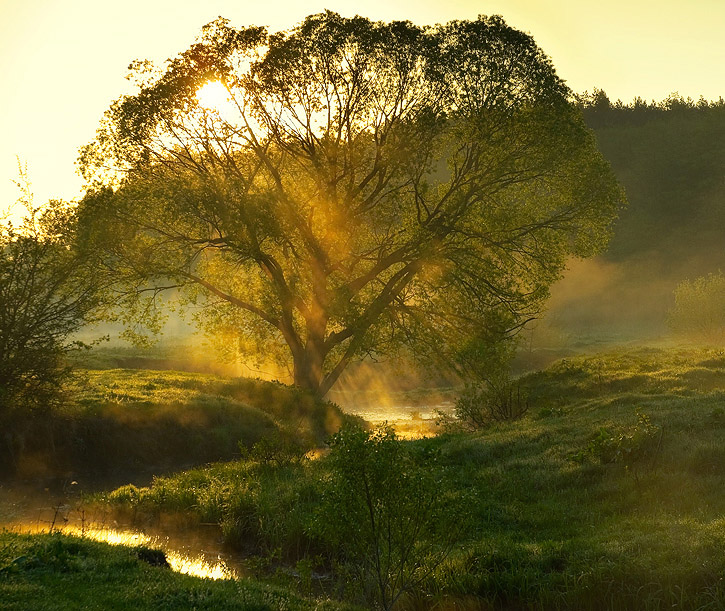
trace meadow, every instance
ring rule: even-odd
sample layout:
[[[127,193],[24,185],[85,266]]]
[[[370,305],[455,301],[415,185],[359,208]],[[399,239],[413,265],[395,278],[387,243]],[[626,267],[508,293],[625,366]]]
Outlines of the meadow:
[[[197,43],[152,76],[151,63],[132,63],[139,90],[116,101],[77,163],[91,187],[77,205],[55,200],[36,208],[26,170],[19,166],[20,201],[30,213],[20,229],[7,219],[0,227],[0,361],[0,607],[4,609],[163,609],[606,610],[725,609],[725,351],[700,348],[632,348],[683,334],[668,313],[687,278],[712,278],[725,261],[722,240],[723,103],[670,96],[661,102],[612,103],[601,89],[574,97],[532,39],[495,17],[452,22],[436,35],[406,22],[376,24],[327,12],[279,36],[237,31],[221,18],[207,25]],[[178,574],[170,546],[132,543],[138,531],[171,534],[171,530],[212,538],[241,569],[215,580]],[[178,296],[214,346],[229,358],[255,353],[266,377],[296,382],[297,387],[254,378],[262,373],[212,361],[213,348],[189,337],[192,328],[174,315],[165,327],[157,316],[167,290]],[[138,351],[117,346],[86,351],[77,338],[96,343],[99,315],[114,335],[148,344],[143,327],[197,343]],[[699,326],[706,318],[723,342],[722,290],[683,307]],[[511,375],[491,380],[492,364],[504,362],[497,328],[521,330]],[[120,546],[97,542],[89,529],[99,515],[102,529],[134,534]],[[217,60],[251,72],[211,82]],[[261,63],[237,61],[258,34]],[[240,116],[230,117],[219,104],[234,89]],[[290,87],[314,93],[300,99],[308,117],[297,126],[298,106]],[[473,386],[459,386],[461,357]],[[337,53],[345,39],[356,53]],[[416,366],[399,356],[413,350]],[[476,395],[476,379],[490,386]]]
[[[146,482],[153,475],[214,461],[233,459],[264,437],[276,436],[293,437],[306,449],[317,447],[345,421],[357,421],[333,404],[319,400],[278,383],[186,371],[118,368],[129,357],[101,350],[80,361],[73,377],[64,390],[65,401],[58,408],[24,414],[11,424],[14,436],[3,448],[4,476],[19,482],[45,482],[45,486],[60,487],[75,479],[86,490],[116,482]],[[159,359],[151,359],[149,364],[158,366]]]
[[[230,580],[216,581],[175,573],[166,568],[151,565],[147,559],[152,556],[147,548],[114,546],[85,539],[57,534],[26,536],[0,532],[0,600],[5,611],[75,609],[113,609],[117,610],[200,609],[219,611],[245,610],[270,611],[285,609],[292,611],[342,611],[353,608],[331,601],[321,602],[297,596],[284,589],[249,580]]]
[[[396,457],[378,483],[394,482],[403,488],[423,475],[432,482],[411,507],[384,492],[377,498],[378,508],[388,503],[388,524],[417,524],[415,577],[396,602],[397,609],[717,609],[725,606],[725,480],[725,353],[713,349],[641,349],[563,359],[545,370],[522,376],[518,381],[530,407],[523,418],[475,431],[447,429],[430,438],[372,444],[381,461],[392,446]],[[339,443],[312,461],[285,437],[265,437],[236,459],[154,478],[149,487],[128,485],[84,499],[87,507],[112,507],[120,520],[132,520],[140,526],[174,516],[186,525],[217,523],[227,545],[242,552],[254,578],[296,596],[309,595],[371,606],[381,603],[376,596],[349,585],[356,557],[329,525],[342,531],[350,525],[337,524],[331,509],[343,515],[355,515],[333,494],[347,473],[338,448],[354,453],[356,447]],[[39,576],[6,553],[3,562],[2,592],[36,587]],[[152,372],[113,372],[98,375],[137,376],[147,384]],[[205,377],[204,385],[220,384],[219,379]],[[158,397],[175,391],[153,388]],[[244,383],[226,381],[227,389]]]

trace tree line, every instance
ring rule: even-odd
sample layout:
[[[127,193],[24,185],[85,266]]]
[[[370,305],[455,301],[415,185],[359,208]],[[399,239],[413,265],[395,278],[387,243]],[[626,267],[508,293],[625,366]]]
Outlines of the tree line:
[[[690,97],[683,97],[678,92],[674,92],[662,100],[658,101],[652,100],[648,101],[638,95],[631,102],[625,103],[619,99],[612,102],[606,92],[601,89],[595,88],[591,93],[587,91],[577,96],[577,102],[581,109],[588,125],[594,129],[609,126],[627,124],[641,124],[656,117],[662,117],[666,114],[681,114],[692,115],[708,113],[720,113],[725,112],[725,100],[721,97],[716,100],[708,100],[701,95],[696,101]]]

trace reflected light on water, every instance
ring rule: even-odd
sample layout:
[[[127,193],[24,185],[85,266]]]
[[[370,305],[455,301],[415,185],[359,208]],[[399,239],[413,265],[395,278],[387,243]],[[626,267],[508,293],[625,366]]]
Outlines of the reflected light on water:
[[[395,405],[377,404],[369,405],[362,403],[346,405],[344,410],[348,413],[359,416],[375,426],[387,424],[393,427],[398,437],[404,439],[417,439],[435,436],[440,432],[438,425],[439,413],[452,413],[452,402],[443,402],[436,404],[423,406],[415,405]]]
[[[238,574],[221,560],[214,563],[210,563],[200,558],[193,558],[170,551],[166,553],[167,560],[174,571],[195,576],[213,579],[238,579]]]
[[[114,545],[137,546],[145,546],[163,551],[172,570],[181,573],[203,578],[214,579],[237,579],[239,575],[236,570],[227,565],[221,558],[211,559],[202,554],[187,554],[170,548],[167,542],[162,537],[152,536],[140,532],[128,530],[120,530],[106,527],[100,528],[90,526],[80,527],[69,523],[54,531],[64,534],[85,538]],[[22,534],[47,534],[50,530],[35,524],[15,524],[4,527],[8,530]]]

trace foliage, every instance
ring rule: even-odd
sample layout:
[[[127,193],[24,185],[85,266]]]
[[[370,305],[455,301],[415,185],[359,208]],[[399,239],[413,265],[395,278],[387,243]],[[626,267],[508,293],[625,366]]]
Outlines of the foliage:
[[[86,245],[116,282],[128,316],[158,327],[157,297],[165,289],[176,289],[182,303],[200,304],[198,321],[209,332],[247,355],[273,358],[294,369],[295,384],[324,395],[352,359],[408,348],[423,361],[450,366],[480,334],[504,340],[539,310],[568,255],[591,256],[601,248],[624,197],[563,83],[531,37],[507,26],[499,16],[424,28],[405,22],[381,23],[327,12],[310,16],[292,30],[269,35],[263,27],[233,28],[222,18],[207,25],[196,43],[158,70],[142,62],[134,66],[139,91],[112,104],[95,140],[83,150],[79,163],[91,186],[81,208]],[[203,100],[204,86],[214,86],[224,95],[214,105]]]
[[[551,409],[548,418],[525,417],[502,426],[491,426],[483,433],[458,433],[394,445],[384,431],[376,433],[381,443],[371,442],[371,433],[358,433],[345,447],[381,450],[380,465],[392,464],[392,475],[372,466],[378,483],[396,482],[400,474],[436,478],[442,498],[438,514],[418,544],[419,553],[452,535],[448,553],[416,588],[400,597],[398,608],[463,607],[607,610],[615,609],[722,608],[725,600],[721,577],[725,571],[725,509],[722,437],[725,424],[722,408],[725,397],[725,357],[721,351],[639,349],[567,359],[542,372],[520,378],[533,409]],[[314,563],[315,570],[338,581],[324,584],[327,593],[352,582],[352,572],[345,573],[339,542],[354,528],[367,528],[351,521],[334,527],[324,519],[341,471],[348,473],[348,487],[361,480],[352,460],[333,472],[332,455],[298,465],[266,466],[251,462],[220,464],[159,479],[139,495],[138,516],[149,510],[185,511],[203,521],[220,521],[229,542],[269,557],[267,578],[281,567],[295,567],[300,560]],[[614,440],[623,434],[623,447],[636,447],[639,430],[646,453],[628,470],[587,455],[581,463],[570,460],[573,452],[587,447],[603,427]],[[352,496],[339,500],[350,514],[360,515],[364,493],[357,487]],[[414,503],[409,496],[400,500],[403,512],[413,511]],[[118,493],[123,503],[135,494],[128,490]],[[652,422],[638,422],[637,413],[647,413]],[[393,499],[397,491],[381,491],[379,497]],[[368,462],[378,464],[377,458],[360,451]],[[347,550],[357,543],[347,536]]]
[[[142,498],[142,494],[141,490],[132,484],[128,484],[118,488],[108,495],[108,500],[116,504],[128,506],[132,506],[138,504]]]
[[[682,273],[704,274],[725,264],[725,259],[719,252],[723,215],[721,203],[722,167],[725,162],[725,101],[691,101],[674,94],[658,103],[648,103],[640,98],[628,105],[611,101],[608,106],[595,101],[584,104],[583,113],[587,124],[595,131],[600,149],[626,190],[629,206],[623,210],[605,257],[608,261],[629,262],[632,271],[647,279],[654,275],[667,278],[672,269]]]
[[[630,126],[639,124],[663,117],[668,114],[694,116],[721,113],[725,108],[725,101],[722,97],[714,101],[707,100],[702,96],[696,101],[689,97],[684,99],[679,93],[674,92],[659,102],[652,100],[648,101],[639,96],[635,97],[631,103],[627,104],[619,100],[612,102],[604,90],[595,87],[591,93],[587,91],[577,96],[577,100],[582,108],[587,123],[595,128],[604,127],[610,127],[619,123],[625,123]]]
[[[698,278],[691,282],[687,280],[678,285],[674,292],[675,302],[669,313],[668,323],[672,331],[679,335],[684,336],[714,345],[722,345],[725,341],[725,276],[719,272]]]
[[[44,419],[52,408],[59,406],[65,398],[64,390],[72,372],[67,357],[72,350],[83,345],[72,339],[73,334],[94,317],[102,302],[102,279],[91,271],[89,261],[74,246],[76,219],[70,204],[53,200],[40,207],[34,206],[26,175],[21,167],[21,187],[23,194],[19,202],[25,208],[26,216],[18,227],[7,219],[0,220],[0,430],[4,431],[0,444],[0,475],[18,471],[28,436],[44,437],[42,444],[48,442]]]
[[[216,465],[155,480],[151,488],[120,487],[105,498],[118,510],[140,518],[162,512],[190,512],[198,521],[218,521],[229,543],[260,555],[254,566],[259,572],[272,571],[282,562],[303,566],[334,567],[340,591],[389,609],[401,595],[413,593],[450,552],[451,542],[460,528],[458,504],[445,497],[445,488],[434,474],[435,454],[423,448],[418,452],[398,440],[389,428],[369,432],[359,428],[346,428],[332,438],[330,455],[311,462],[248,460]]]
[[[548,307],[547,324],[538,327],[533,344],[561,347],[562,343],[579,353],[584,346],[604,341],[613,347],[630,339],[649,342],[667,333],[667,313],[672,304],[672,291],[685,278],[695,278],[725,268],[725,249],[721,248],[725,213],[722,203],[722,169],[725,165],[725,101],[687,100],[675,94],[664,100],[652,102],[639,99],[626,103],[610,100],[604,92],[596,91],[584,101],[582,112],[586,123],[595,133],[599,149],[626,191],[629,206],[621,211],[606,251],[598,260],[573,266],[561,286],[554,288],[554,298]],[[529,357],[544,356],[544,351],[534,351]],[[549,365],[550,359],[537,365]]]
[[[263,464],[274,464],[278,466],[302,461],[309,449],[298,436],[288,433],[282,433],[278,430],[264,436],[249,449],[241,442],[240,448],[243,459],[257,461]]]
[[[644,466],[653,466],[661,446],[663,431],[662,427],[652,424],[650,417],[646,414],[637,413],[638,420],[637,425],[618,432],[612,432],[606,428],[600,428],[587,444],[585,449],[571,455],[572,460],[581,463],[588,457],[594,458],[603,464],[617,463],[622,465],[638,479],[638,468]]]
[[[355,583],[368,603],[374,603],[384,609],[391,609],[402,595],[415,590],[434,568],[444,560],[449,550],[444,539],[436,542],[436,522],[448,511],[448,524],[452,524],[453,507],[443,508],[443,491],[435,476],[434,465],[418,466],[390,427],[382,427],[373,431],[345,428],[330,439],[329,479],[324,489],[320,516],[317,526],[323,538],[340,550],[341,568],[350,584]]]
[[[47,407],[59,398],[59,390],[69,371],[63,358],[71,347],[70,336],[91,318],[92,313],[99,303],[98,294],[99,286],[90,271],[87,262],[72,246],[75,228],[75,221],[70,206],[64,202],[52,201],[39,208],[33,206],[28,186],[21,201],[26,206],[27,216],[17,229],[9,220],[0,224],[0,419],[6,420],[10,415]]]
[[[515,420],[523,416],[528,409],[526,397],[522,397],[520,387],[511,380],[509,369],[518,344],[515,338],[502,339],[496,329],[501,329],[501,322],[482,328],[475,336],[471,338],[457,355],[457,366],[464,375],[465,385],[461,394],[457,397],[453,412],[453,418],[448,414],[440,414],[441,423],[450,428],[462,426],[473,429],[481,428],[497,421]]]
[[[454,414],[458,423],[473,429],[483,428],[494,422],[501,422],[517,420],[523,417],[527,413],[529,406],[528,400],[519,383],[510,379],[508,375],[502,374],[483,383],[466,385],[463,391],[456,401],[454,408]]]

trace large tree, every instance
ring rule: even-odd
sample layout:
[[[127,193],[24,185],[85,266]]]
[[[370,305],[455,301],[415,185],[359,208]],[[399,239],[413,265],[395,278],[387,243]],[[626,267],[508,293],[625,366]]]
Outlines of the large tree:
[[[383,354],[407,345],[415,355],[460,363],[482,343],[505,336],[537,312],[569,255],[589,256],[602,247],[623,195],[573,102],[573,96],[530,36],[508,27],[499,16],[422,28],[407,22],[381,23],[327,12],[310,16],[292,30],[271,34],[262,28],[234,29],[222,18],[206,26],[195,44],[159,69],[142,61],[132,66],[139,90],[113,103],[94,141],[81,152],[80,165],[91,186],[80,210],[88,244],[97,251],[104,269],[115,274],[133,312],[147,314],[160,289],[173,286],[181,298],[204,305],[200,315],[207,328],[232,330],[246,347],[290,361],[296,384],[324,395],[351,360],[371,352]]]

